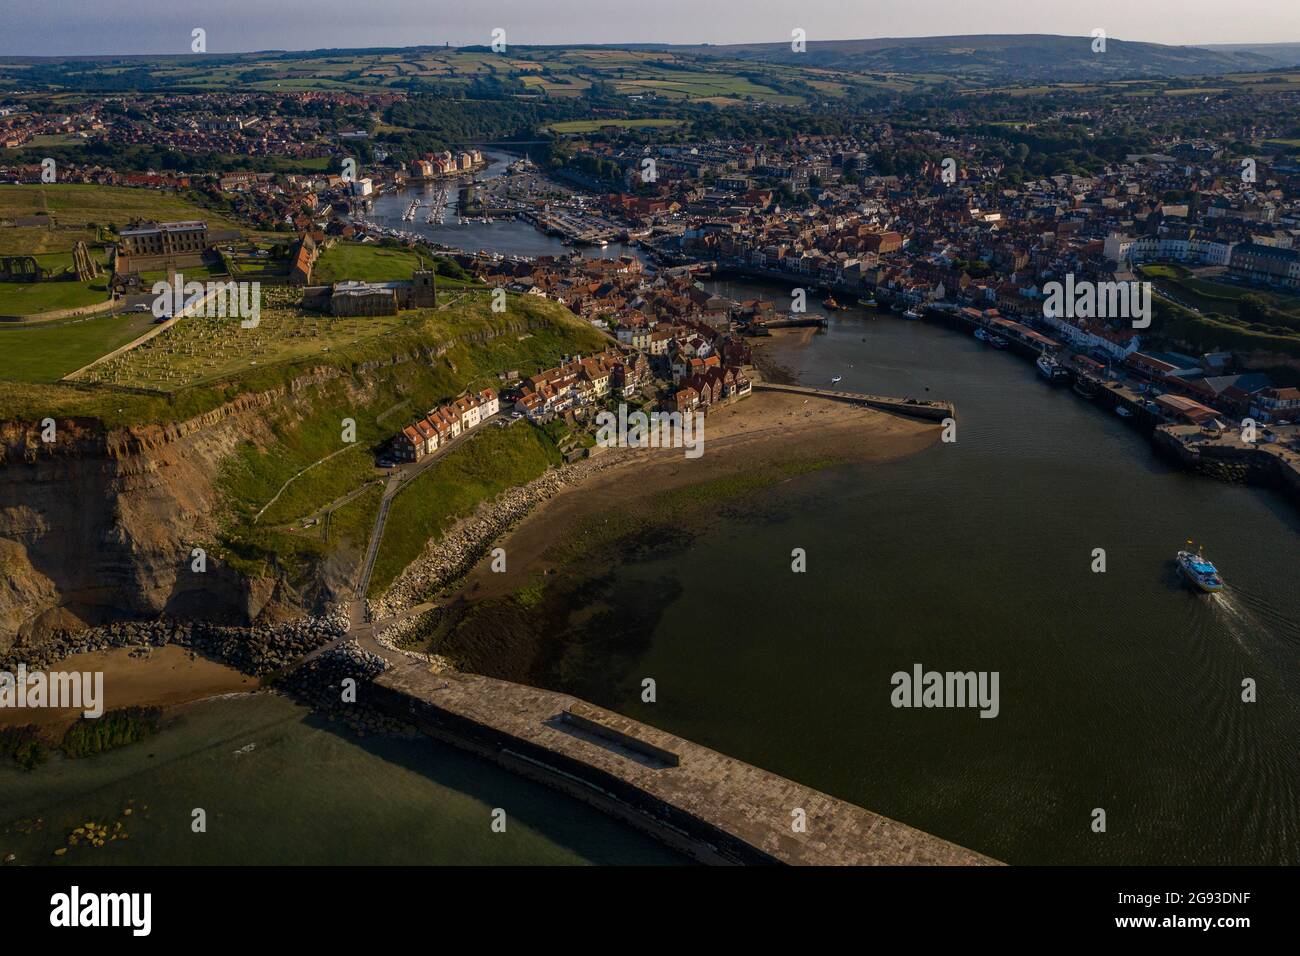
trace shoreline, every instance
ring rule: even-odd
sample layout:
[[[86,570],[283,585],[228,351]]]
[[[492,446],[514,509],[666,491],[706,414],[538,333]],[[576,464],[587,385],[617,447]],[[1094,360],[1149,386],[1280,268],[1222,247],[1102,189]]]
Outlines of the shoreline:
[[[819,329],[811,328],[771,329],[768,336],[757,336],[749,340],[755,367],[761,374],[762,380],[777,384],[800,384],[795,374],[771,354],[774,349],[781,347],[795,347],[802,348],[808,346]]]
[[[103,713],[128,707],[159,707],[167,710],[212,698],[258,692],[262,687],[261,680],[175,644],[156,648],[124,647],[71,654],[58,663],[57,670],[103,673]],[[2,708],[0,712],[0,729],[34,725],[43,733],[60,735],[82,715],[81,708]]]
[[[439,668],[589,697],[579,675],[594,664],[590,654],[609,634],[602,620],[649,620],[635,608],[617,608],[627,597],[609,593],[613,568],[680,551],[726,515],[772,506],[769,491],[812,472],[847,465],[880,463],[916,454],[938,442],[941,426],[827,398],[779,392],[757,392],[740,403],[715,410],[706,420],[705,454],[686,460],[681,449],[628,452],[579,482],[556,482],[550,493],[496,526],[481,517],[477,526],[494,530],[450,561],[433,546],[418,574],[439,582],[435,591],[403,595],[404,602],[424,601],[377,639],[382,646],[419,657]],[[506,554],[505,571],[492,569],[498,547]],[[646,632],[626,637],[631,642],[650,640]]]
[[[547,474],[480,506],[475,514],[457,523],[442,538],[429,542],[423,554],[404,570],[383,595],[370,600],[373,620],[388,618],[436,598],[459,600],[473,590],[477,599],[484,579],[495,583],[484,595],[537,570],[536,564],[548,533],[532,530],[557,518],[570,521],[622,500],[644,498],[745,471],[772,472],[781,462],[818,461],[825,463],[886,461],[920,452],[938,439],[939,427],[875,410],[846,405],[828,399],[757,391],[741,401],[711,411],[705,421],[703,453],[698,459],[686,459],[681,449],[610,449]],[[507,571],[482,578],[490,547],[503,547],[507,555]],[[633,466],[637,466],[634,489],[625,482]],[[794,330],[797,336],[814,330]]]
[[[503,593],[540,570],[549,571],[543,555],[556,531],[555,525],[575,524],[609,509],[626,505],[633,499],[647,499],[739,473],[776,475],[779,483],[792,480],[798,475],[780,476],[781,463],[802,461],[820,465],[884,462],[919,452],[937,440],[939,428],[868,409],[860,409],[823,399],[757,392],[738,405],[728,407],[706,419],[705,455],[697,461],[685,461],[677,450],[652,454],[635,477],[635,489],[626,488],[621,468],[601,474],[580,485],[571,485],[528,515],[497,542],[512,558],[505,573],[491,572],[488,561],[479,561],[462,581],[461,597],[472,591],[474,600]],[[711,441],[726,448],[726,460],[693,467],[707,460]],[[817,432],[799,434],[797,448],[782,440],[799,423]],[[734,410],[742,414],[724,421],[721,436],[709,430],[715,418]],[[850,445],[849,440],[880,442],[875,448],[865,443]],[[745,415],[742,406],[753,401],[752,414]]]

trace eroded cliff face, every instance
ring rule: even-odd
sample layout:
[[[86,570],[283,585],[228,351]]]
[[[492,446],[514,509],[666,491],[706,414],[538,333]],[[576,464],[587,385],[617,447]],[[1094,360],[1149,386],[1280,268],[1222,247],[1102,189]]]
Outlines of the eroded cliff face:
[[[263,441],[269,436],[268,410],[283,415],[288,388],[242,397],[198,418],[172,425],[103,430],[96,422],[57,421],[56,443],[43,443],[38,423],[9,422],[0,426],[0,651],[16,641],[37,642],[53,631],[117,619],[166,615],[247,624],[265,612],[271,600],[295,601],[276,580],[245,580],[210,559],[203,574],[191,570],[191,549],[213,541],[221,500],[216,481],[223,462],[241,440]]]

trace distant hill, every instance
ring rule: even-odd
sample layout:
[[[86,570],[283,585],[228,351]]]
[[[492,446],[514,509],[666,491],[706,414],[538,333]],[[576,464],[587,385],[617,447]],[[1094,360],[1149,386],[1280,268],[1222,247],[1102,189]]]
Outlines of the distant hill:
[[[1206,45],[1201,48],[1214,52],[1222,52],[1232,54],[1243,53],[1257,55],[1276,62],[1278,66],[1291,67],[1300,66],[1300,43],[1271,43],[1267,44],[1218,44]]]
[[[1092,38],[1045,35],[980,35],[964,36],[808,41],[805,54],[792,52],[789,42],[727,45],[665,46],[659,48],[685,54],[862,72],[938,74],[969,80],[1080,81],[1139,77],[1168,77],[1223,74],[1292,66],[1300,62],[1300,44],[1274,44],[1203,47],[1173,46],[1108,38],[1105,53],[1092,52]]]

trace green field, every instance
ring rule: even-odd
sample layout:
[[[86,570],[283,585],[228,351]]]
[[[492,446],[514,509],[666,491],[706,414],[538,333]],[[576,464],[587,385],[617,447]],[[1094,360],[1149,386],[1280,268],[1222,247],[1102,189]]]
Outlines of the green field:
[[[237,319],[197,316],[183,319],[160,335],[128,353],[97,366],[80,377],[84,381],[130,388],[142,388],[168,392],[208,382],[236,377],[246,370],[321,356],[407,326],[414,327],[415,320],[396,316],[336,318],[299,310],[262,309],[258,327],[245,329]]]
[[[103,355],[127,343],[148,329],[153,318],[150,313],[129,313],[120,315],[64,320],[28,325],[0,323],[0,380],[13,382],[52,383]]]
[[[164,221],[198,219],[207,221],[211,228],[239,228],[238,222],[209,211],[177,194],[158,190],[78,184],[0,185],[0,221],[47,212],[53,222],[50,227],[7,227],[0,230],[0,255],[69,252],[78,239],[93,245],[102,238],[95,227],[110,225],[120,228],[135,220],[160,220]]]
[[[82,307],[105,301],[108,297],[107,278],[102,278],[84,281],[55,280],[31,283],[0,282],[0,316],[29,316],[44,312]]]
[[[1208,351],[1227,350],[1244,352],[1261,351],[1300,359],[1300,335],[1291,334],[1283,335],[1259,331],[1234,318],[1214,315],[1199,315],[1156,296],[1153,305],[1156,315],[1152,329],[1158,335],[1194,351]]]
[[[312,283],[323,285],[345,280],[382,281],[409,280],[414,270],[418,268],[421,260],[415,252],[404,248],[393,248],[381,245],[338,241],[320,255],[312,272]]]
[[[307,327],[308,316],[285,315],[286,328],[301,333],[278,342],[265,336],[259,340],[267,361],[244,360],[238,350],[253,344],[250,332],[231,319],[200,320],[192,329],[181,322],[147,344],[139,359],[135,351],[91,370],[85,382],[73,384],[0,379],[0,421],[12,419],[38,420],[48,415],[97,418],[107,426],[181,421],[211,410],[243,393],[282,387],[311,369],[332,368],[350,376],[361,363],[380,365],[426,353],[435,343],[472,332],[528,325],[528,336],[500,335],[473,354],[481,357],[456,368],[467,377],[493,375],[502,368],[536,369],[555,362],[561,355],[595,350],[605,339],[561,306],[532,296],[510,297],[506,313],[492,313],[486,296],[461,293],[458,301],[435,310],[411,311],[396,317],[348,320],[336,328],[322,315],[318,331]],[[408,362],[391,376],[408,390],[390,399],[390,405],[404,397],[413,412],[427,410],[426,397],[458,394],[456,371],[419,362]],[[156,395],[137,391],[145,382],[163,386]],[[205,349],[215,352],[224,373],[209,365]],[[262,326],[268,326],[269,310],[263,312]],[[333,341],[337,347],[322,346],[321,341]]]
[[[56,134],[52,135],[41,135],[35,136],[20,147],[16,147],[0,149],[0,159],[21,149],[36,149],[54,147],[82,145],[87,141],[82,137],[74,134]]]
[[[750,99],[790,105],[802,102],[801,97],[779,93],[772,88],[755,83],[748,78],[721,71],[708,71],[662,70],[648,67],[632,79],[615,79],[616,90],[628,94],[658,94],[671,99],[692,100],[713,100],[717,99],[740,100]]]
[[[1176,263],[1154,263],[1140,266],[1138,270],[1143,277],[1151,280],[1157,293],[1163,289],[1199,310],[1200,314],[1158,295],[1154,299],[1156,314],[1153,332],[1158,336],[1196,350],[1269,351],[1281,355],[1300,356],[1300,297],[1197,277],[1186,267]],[[1267,316],[1251,315],[1245,300],[1248,295],[1272,310]]]
[[[801,105],[808,99],[803,92],[784,92],[776,88],[789,80],[804,82],[818,96],[843,97],[853,88],[909,90],[933,79],[896,73],[855,74],[851,71],[725,59],[688,52],[583,48],[576,49],[513,47],[500,54],[484,49],[423,47],[387,52],[320,51],[316,54],[254,53],[216,58],[195,58],[68,64],[63,87],[79,90],[82,75],[119,76],[135,70],[146,70],[153,85],[198,92],[235,90],[282,91],[300,90],[365,91],[409,88],[412,83],[467,87],[486,78],[516,81],[533,94],[561,100],[582,96],[596,83],[607,83],[623,94],[728,104],[751,100],[782,105]],[[21,85],[27,64],[0,59],[0,82]],[[302,167],[316,160],[285,161]]]
[[[684,124],[686,120],[665,118],[647,118],[640,119],[577,120],[553,123],[548,128],[557,133],[584,133],[591,132],[607,127],[631,129],[672,127]]]
[[[91,247],[91,254],[99,260],[102,271],[100,278],[83,281],[75,280],[72,251],[40,253],[34,256],[39,266],[47,272],[47,278],[39,282],[0,282],[0,316],[31,316],[40,313],[81,307],[103,302],[108,298],[108,275],[110,271],[106,254],[99,247]]]

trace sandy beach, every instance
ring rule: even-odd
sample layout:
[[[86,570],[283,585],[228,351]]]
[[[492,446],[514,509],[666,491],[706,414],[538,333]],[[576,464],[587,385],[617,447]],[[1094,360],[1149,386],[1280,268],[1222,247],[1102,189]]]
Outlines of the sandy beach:
[[[939,426],[830,400],[768,392],[756,392],[744,400],[709,413],[704,428],[704,452],[698,459],[686,459],[682,449],[635,450],[616,467],[602,472],[580,484],[567,487],[532,512],[498,543],[509,556],[506,573],[491,572],[489,558],[480,561],[465,578],[459,595],[473,601],[509,594],[535,575],[552,569],[544,553],[569,529],[590,516],[694,484],[738,474],[759,474],[777,469],[782,462],[833,461],[881,462],[913,454],[938,440]]]
[[[167,707],[225,694],[247,692],[259,689],[259,680],[202,657],[194,656],[185,648],[170,645],[152,649],[142,657],[137,649],[117,648],[107,651],[74,655],[63,660],[54,669],[60,672],[103,672],[104,711],[133,706],[152,706]],[[0,709],[0,726],[36,725],[53,736],[61,733],[81,715],[81,710],[62,708]]]

